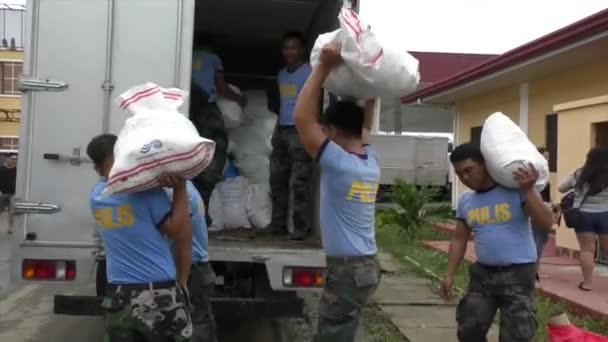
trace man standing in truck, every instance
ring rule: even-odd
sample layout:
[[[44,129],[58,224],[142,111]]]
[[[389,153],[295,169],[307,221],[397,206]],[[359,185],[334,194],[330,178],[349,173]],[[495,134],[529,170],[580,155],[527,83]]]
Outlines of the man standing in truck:
[[[317,160],[321,169],[321,228],[323,245],[327,258],[328,267],[323,293],[321,298],[317,336],[317,342],[350,342],[354,341],[362,310],[377,288],[380,278],[380,266],[378,261],[374,227],[375,215],[375,202],[379,183],[380,171],[375,150],[369,144],[375,101],[367,101],[365,110],[354,102],[339,101],[330,106],[324,114],[325,132],[319,122],[319,100],[324,82],[331,70],[342,62],[339,45],[331,44],[323,48],[319,64],[313,71],[301,92],[295,107],[295,124],[305,149],[309,155]]]
[[[107,294],[102,303],[105,312],[106,342],[130,342],[142,340],[156,340],[189,341],[192,334],[192,324],[188,308],[189,295],[186,289],[192,258],[192,230],[190,221],[186,182],[172,175],[165,175],[159,180],[163,186],[173,188],[173,200],[160,188],[129,194],[102,195],[107,185],[107,178],[114,162],[113,151],[117,136],[110,134],[103,134],[92,139],[87,148],[87,154],[94,163],[96,171],[103,178],[90,193],[90,205],[106,251],[108,284]],[[175,261],[166,237],[175,242],[176,259]]]
[[[294,240],[301,240],[307,237],[311,224],[311,189],[310,185],[312,169],[312,160],[306,152],[296,129],[294,119],[294,108],[299,95],[312,70],[310,65],[306,61],[306,45],[304,37],[300,32],[291,31],[284,34],[282,52],[286,67],[281,70],[278,75],[278,82],[280,97],[279,117],[272,139],[272,151],[270,159],[270,180],[272,200],[272,218],[269,232],[276,234],[287,234],[288,211],[290,192],[293,192],[293,221],[294,231],[290,238]]]
[[[190,118],[201,136],[213,140],[216,144],[214,158],[207,168],[194,180],[207,206],[212,192],[216,184],[221,181],[226,159],[228,144],[228,139],[222,115],[216,103],[218,95],[237,102],[244,107],[247,99],[242,95],[237,93],[230,88],[224,78],[222,61],[214,52],[212,38],[207,36],[199,35],[194,39],[194,46],[192,72]],[[211,220],[206,216],[207,224]]]

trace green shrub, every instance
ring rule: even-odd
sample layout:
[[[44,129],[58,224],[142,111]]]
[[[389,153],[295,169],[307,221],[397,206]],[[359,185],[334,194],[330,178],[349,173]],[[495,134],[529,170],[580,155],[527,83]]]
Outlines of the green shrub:
[[[422,230],[437,222],[444,221],[453,217],[453,212],[452,208],[449,204],[441,203],[432,203],[438,196],[440,192],[439,188],[425,186],[417,187],[416,185],[397,179],[393,187],[392,199],[397,208],[386,209],[382,210],[382,215],[377,216],[381,225],[398,225],[400,234],[403,234],[408,241],[412,241],[416,240]]]

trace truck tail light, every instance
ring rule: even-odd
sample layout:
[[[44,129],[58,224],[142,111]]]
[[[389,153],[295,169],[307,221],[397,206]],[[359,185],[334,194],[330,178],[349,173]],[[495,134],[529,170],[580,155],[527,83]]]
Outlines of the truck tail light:
[[[283,274],[283,282],[284,286],[289,287],[322,287],[324,282],[324,268],[309,268],[289,267],[284,269]]]
[[[62,281],[70,281],[76,279],[76,263],[72,260],[50,260],[28,259],[24,259],[22,263],[22,278],[25,280],[39,280]]]

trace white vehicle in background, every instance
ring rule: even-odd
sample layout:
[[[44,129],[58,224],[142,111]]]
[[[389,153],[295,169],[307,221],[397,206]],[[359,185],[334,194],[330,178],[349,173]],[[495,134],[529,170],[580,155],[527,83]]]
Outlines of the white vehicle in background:
[[[72,0],[28,0],[26,14],[26,57],[21,85],[23,92],[20,156],[16,194],[13,206],[17,216],[12,269],[13,281],[21,283],[96,283],[97,293],[76,297],[59,293],[55,298],[55,312],[66,314],[99,314],[99,296],[105,292],[105,257],[102,243],[94,234],[94,225],[88,203],[88,193],[98,179],[85,153],[85,147],[92,137],[103,132],[118,132],[127,116],[112,103],[115,97],[127,88],[149,81],[165,86],[186,89],[190,87],[193,33],[204,33],[218,37],[216,49],[224,62],[227,80],[243,89],[271,87],[276,84],[275,76],[282,63],[279,55],[281,34],[290,29],[302,30],[312,45],[317,34],[335,29],[337,14],[342,2],[337,0],[163,0],[108,0],[94,1]],[[297,244],[270,239],[251,239],[245,234],[224,234],[210,237],[209,253],[217,276],[217,298],[213,299],[216,313],[245,316],[293,316],[302,314],[302,300],[296,296],[296,291],[321,289],[325,258],[318,239],[309,244]],[[315,221],[318,235],[318,194],[316,194]]]
[[[385,198],[397,178],[412,184],[439,187],[447,196],[450,192],[451,180],[448,159],[452,135],[447,133],[436,133],[404,132],[400,134],[379,132],[372,135],[372,144],[378,152],[381,170],[380,187],[380,199]]]

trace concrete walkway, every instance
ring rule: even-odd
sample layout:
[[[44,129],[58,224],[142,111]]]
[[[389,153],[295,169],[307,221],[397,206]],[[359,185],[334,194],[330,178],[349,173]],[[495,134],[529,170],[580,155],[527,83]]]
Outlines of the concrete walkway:
[[[423,341],[440,341],[444,342],[457,341],[455,315],[456,304],[445,304],[438,295],[436,287],[427,279],[405,271],[403,267],[389,255],[385,253],[379,253],[384,274],[379,288],[376,292],[373,301],[390,319],[395,326],[412,342]],[[498,329],[494,326],[488,335],[488,342],[498,341]]]

